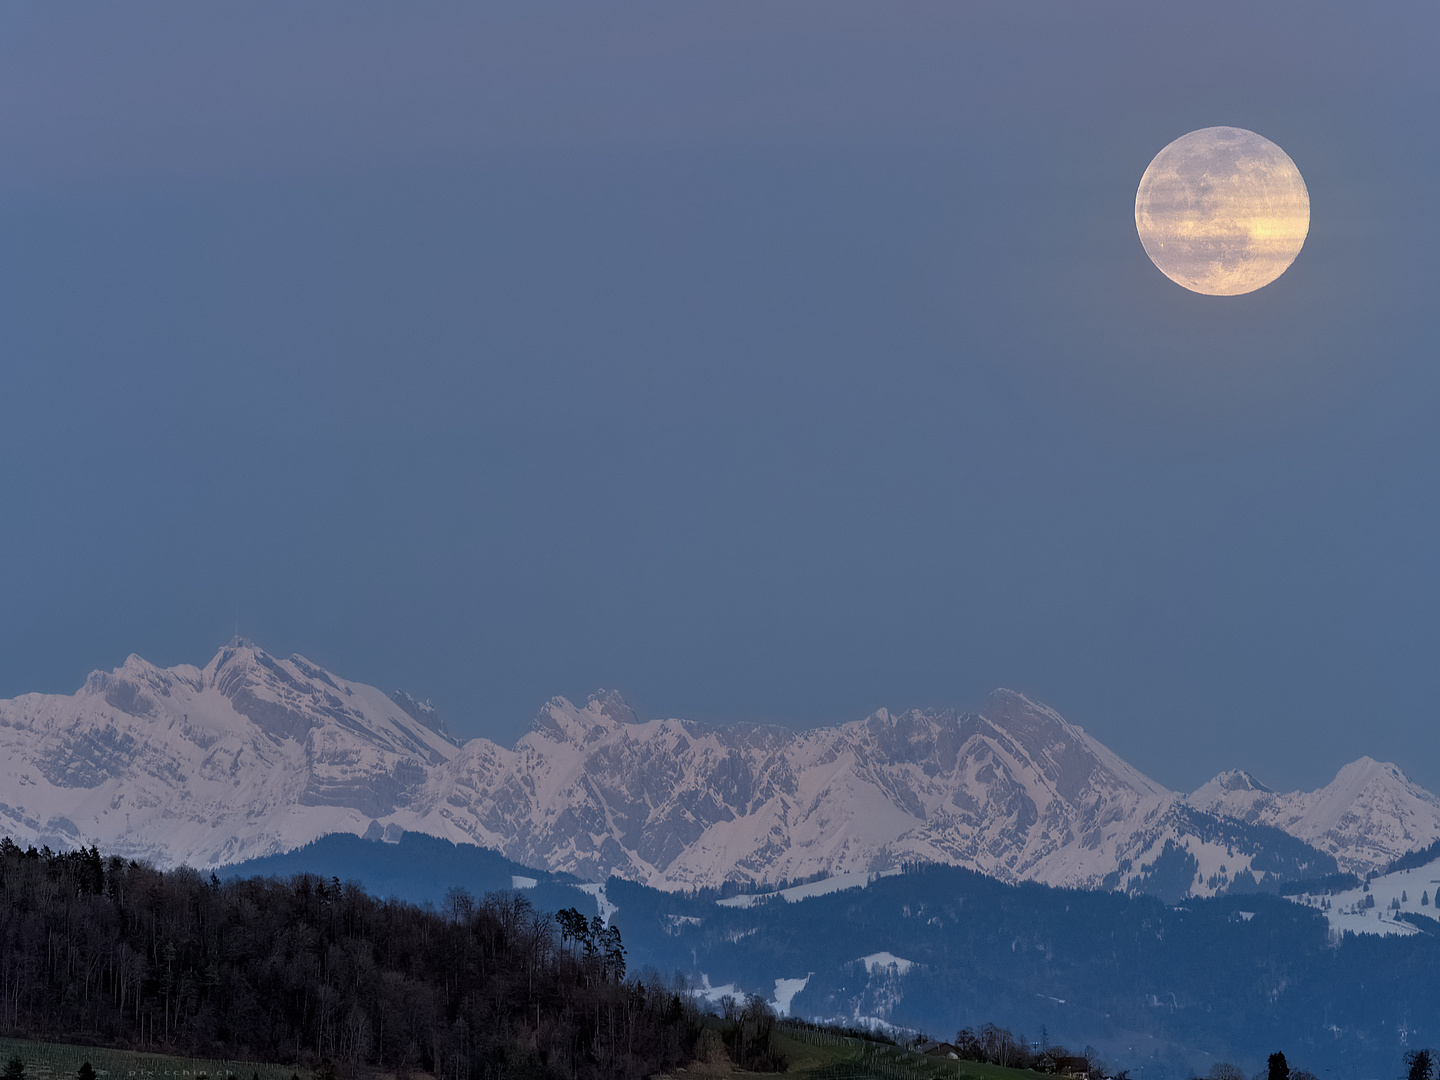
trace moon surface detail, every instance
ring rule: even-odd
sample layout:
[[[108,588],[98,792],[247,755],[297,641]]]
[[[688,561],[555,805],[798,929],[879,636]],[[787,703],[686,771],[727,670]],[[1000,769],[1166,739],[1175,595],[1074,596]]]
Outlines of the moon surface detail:
[[[1188,133],[1160,150],[1141,177],[1135,204],[1135,224],[1146,254],[1164,274],[1179,285],[1202,294],[1224,296],[1249,293],[1274,281],[1294,262],[1308,234],[1310,211],[1308,191],[1297,167],[1280,147],[1252,131],[1231,127],[1210,127]]]

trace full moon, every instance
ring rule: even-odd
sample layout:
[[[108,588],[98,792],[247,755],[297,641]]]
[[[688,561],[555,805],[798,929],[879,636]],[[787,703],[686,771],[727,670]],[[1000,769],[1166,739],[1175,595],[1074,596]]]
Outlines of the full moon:
[[[1144,172],[1135,198],[1135,222],[1144,250],[1157,267],[1175,283],[1200,294],[1224,296],[1249,293],[1274,281],[1293,263],[1308,234],[1310,212],[1308,191],[1297,167],[1280,147],[1252,131],[1224,126],[1199,129],[1183,136],[1161,149]]]

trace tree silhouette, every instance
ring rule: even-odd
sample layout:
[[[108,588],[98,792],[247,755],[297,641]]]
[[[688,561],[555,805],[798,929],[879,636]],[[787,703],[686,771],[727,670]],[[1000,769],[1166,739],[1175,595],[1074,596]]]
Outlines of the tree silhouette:
[[[1431,1080],[1434,1069],[1434,1058],[1431,1050],[1427,1048],[1409,1051],[1404,1056],[1404,1062],[1407,1069],[1406,1080]]]

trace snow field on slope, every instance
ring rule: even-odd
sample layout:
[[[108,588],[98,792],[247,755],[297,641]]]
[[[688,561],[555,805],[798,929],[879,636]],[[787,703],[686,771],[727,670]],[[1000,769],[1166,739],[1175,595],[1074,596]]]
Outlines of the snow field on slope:
[[[1323,911],[1333,934],[1353,933],[1376,935],[1412,935],[1422,932],[1410,923],[1395,919],[1396,911],[1391,905],[1398,902],[1399,912],[1440,922],[1440,912],[1436,909],[1437,896],[1440,892],[1440,858],[1419,868],[1399,871],[1371,879],[1368,893],[1363,886],[1329,895],[1303,894],[1292,898],[1295,902]],[[1371,895],[1374,899],[1374,908],[1364,906]],[[1330,905],[1328,909],[1322,907],[1327,899]],[[1422,905],[1422,897],[1427,897],[1429,902]]]
[[[914,961],[898,957],[886,950],[860,958],[860,962],[864,964],[867,974],[875,974],[877,969],[882,973],[893,967],[899,975],[904,976],[914,965]]]
[[[743,894],[715,901],[718,906],[746,909],[779,897],[790,903],[846,890],[866,887],[878,879],[898,875],[902,871],[896,868],[878,872],[841,874],[802,885],[765,893]]]

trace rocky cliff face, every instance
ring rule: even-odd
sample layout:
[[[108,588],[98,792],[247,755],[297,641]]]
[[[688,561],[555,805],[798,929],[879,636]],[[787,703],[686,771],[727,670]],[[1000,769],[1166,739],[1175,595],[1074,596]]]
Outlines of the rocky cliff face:
[[[0,705],[0,829],[24,843],[85,844],[171,863],[211,866],[291,849],[330,832],[418,831],[495,848],[516,861],[600,879],[612,873],[666,888],[777,881],[935,861],[969,866],[1008,881],[1155,891],[1172,897],[1211,893],[1272,875],[1313,876],[1335,870],[1335,861],[1301,841],[1310,836],[1355,860],[1414,835],[1417,847],[1440,834],[1440,820],[1406,818],[1410,804],[1384,798],[1372,783],[1350,784],[1292,814],[1273,812],[1260,785],[1211,784],[1188,800],[1154,783],[1055,712],[1011,691],[996,691],[978,711],[911,710],[805,731],[754,725],[707,726],[674,719],[640,721],[617,695],[601,692],[581,706],[553,698],[513,749],[478,738],[457,747],[429,705],[344,680],[297,656],[282,660],[237,640],[203,668],[159,669],[134,656],[112,673],[95,673],[75,696],[28,695]]]

